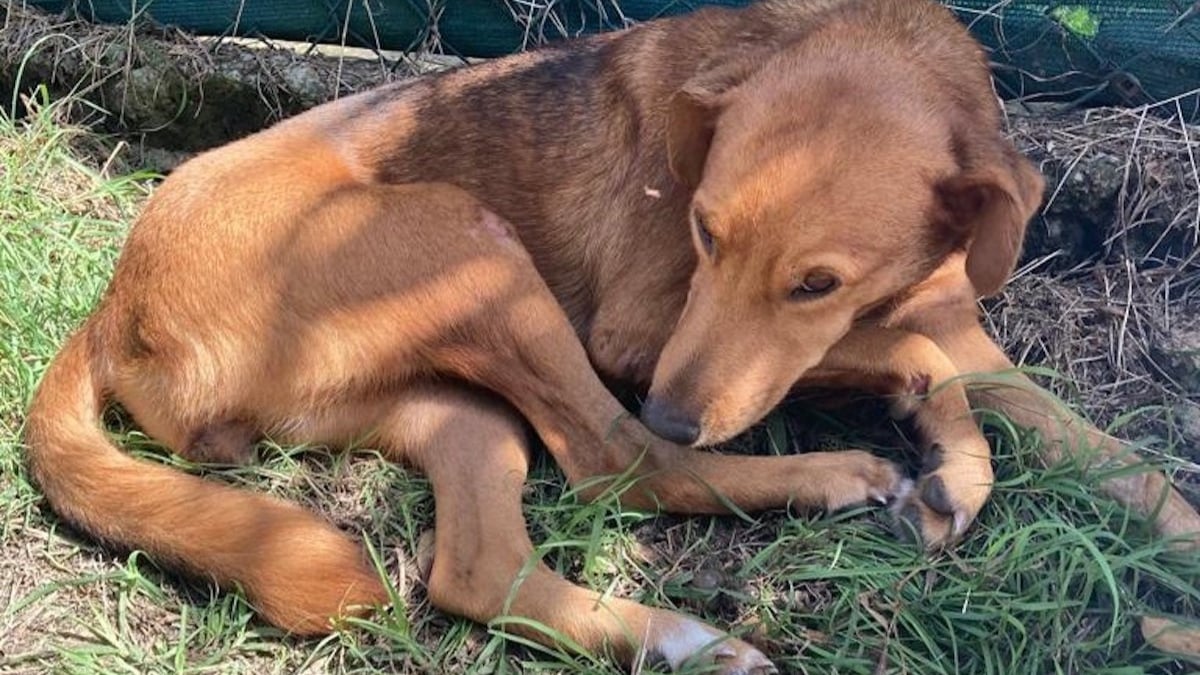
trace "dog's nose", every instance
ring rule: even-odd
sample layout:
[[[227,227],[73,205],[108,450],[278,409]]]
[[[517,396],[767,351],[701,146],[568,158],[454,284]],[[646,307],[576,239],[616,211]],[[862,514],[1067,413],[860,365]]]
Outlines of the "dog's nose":
[[[650,430],[660,437],[678,444],[690,445],[696,441],[699,436],[700,430],[698,423],[668,403],[664,402],[660,399],[650,396],[645,402],[641,411],[641,420]]]

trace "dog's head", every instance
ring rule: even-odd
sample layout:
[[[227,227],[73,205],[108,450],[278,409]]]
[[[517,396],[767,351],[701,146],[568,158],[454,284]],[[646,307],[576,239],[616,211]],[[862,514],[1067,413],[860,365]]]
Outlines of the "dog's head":
[[[696,76],[671,100],[668,149],[673,174],[694,189],[690,218],[698,260],[684,311],[657,364],[642,420],[656,433],[682,444],[710,444],[725,440],[763,417],[848,331],[855,320],[923,280],[953,251],[966,250],[968,275],[980,296],[997,292],[1015,266],[1026,223],[1040,203],[1043,183],[1035,169],[999,133],[990,86],[976,104],[991,108],[980,129],[971,117],[955,116],[958,104],[921,98],[922,88],[880,81],[893,75],[856,56],[822,64],[777,54],[761,61],[750,57]]]

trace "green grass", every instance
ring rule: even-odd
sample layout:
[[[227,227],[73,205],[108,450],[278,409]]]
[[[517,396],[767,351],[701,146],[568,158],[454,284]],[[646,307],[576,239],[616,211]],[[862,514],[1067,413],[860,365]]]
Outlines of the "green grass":
[[[1145,611],[1197,616],[1200,558],[1169,553],[1140,522],[1095,492],[1094,480],[1067,466],[1043,470],[1032,463],[1031,439],[996,423],[998,487],[966,542],[952,552],[930,558],[893,539],[879,511],[864,509],[828,516],[769,514],[747,519],[654,517],[617,510],[612,500],[578,504],[554,467],[541,460],[530,482],[526,512],[547,563],[592,588],[695,614],[755,641],[788,673],[1105,673],[1186,672],[1187,668],[1142,643],[1135,621]],[[433,502],[424,479],[364,452],[347,455],[265,446],[260,466],[203,471],[208,477],[297,499],[367,539],[394,591],[393,608],[323,640],[295,640],[259,622],[240,597],[179,580],[142,555],[117,556],[70,532],[49,513],[23,467],[20,435],[23,412],[40,375],[63,339],[98,301],[124,234],[151,183],[144,177],[112,178],[96,170],[108,160],[103,144],[87,133],[64,125],[62,105],[41,105],[19,122],[0,116],[0,579],[0,672],[142,673],[615,672],[602,656],[532,647],[497,630],[446,616],[430,607],[419,582],[418,551],[432,520]],[[869,435],[854,422],[792,409],[775,414],[742,442],[762,453],[809,444],[814,426],[838,444],[873,445],[881,453],[903,453],[906,445],[885,422]],[[195,472],[203,469],[165,455],[116,417],[117,433],[130,451]]]

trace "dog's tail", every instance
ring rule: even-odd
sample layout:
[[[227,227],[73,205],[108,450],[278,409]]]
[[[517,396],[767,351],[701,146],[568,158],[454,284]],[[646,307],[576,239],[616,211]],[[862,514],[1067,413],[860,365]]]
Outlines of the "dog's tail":
[[[381,582],[363,559],[361,548],[346,536],[299,507],[266,496],[225,486],[123,454],[110,442],[100,424],[110,369],[95,319],[72,337],[49,368],[28,414],[26,436],[29,468],[54,510],[73,525],[102,540],[124,548],[146,551],[153,557],[228,587],[240,586],[256,609],[274,624],[302,635],[329,632],[335,618],[386,600]]]

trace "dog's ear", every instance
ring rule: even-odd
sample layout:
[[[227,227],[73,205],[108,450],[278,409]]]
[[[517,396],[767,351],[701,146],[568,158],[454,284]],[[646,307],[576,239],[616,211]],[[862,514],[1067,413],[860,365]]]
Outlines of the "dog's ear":
[[[1014,269],[1019,257],[1027,224],[1041,206],[1045,181],[1032,163],[1018,152],[1008,141],[1003,140],[983,158],[977,159],[961,173],[938,184],[936,190],[948,226],[968,241],[966,271],[979,297],[993,295],[1001,289]]]
[[[667,124],[667,149],[670,169],[675,178],[690,188],[697,187],[703,174],[704,166],[715,130],[717,118],[726,100],[726,94],[743,82],[764,62],[770,51],[764,48],[755,48],[733,55],[717,64],[706,67],[687,81],[670,99]]]
[[[715,97],[703,91],[691,90],[685,86],[671,97],[667,131],[667,149],[670,169],[676,180],[692,189],[697,187],[702,177],[704,165],[715,129],[716,117],[719,109]]]

